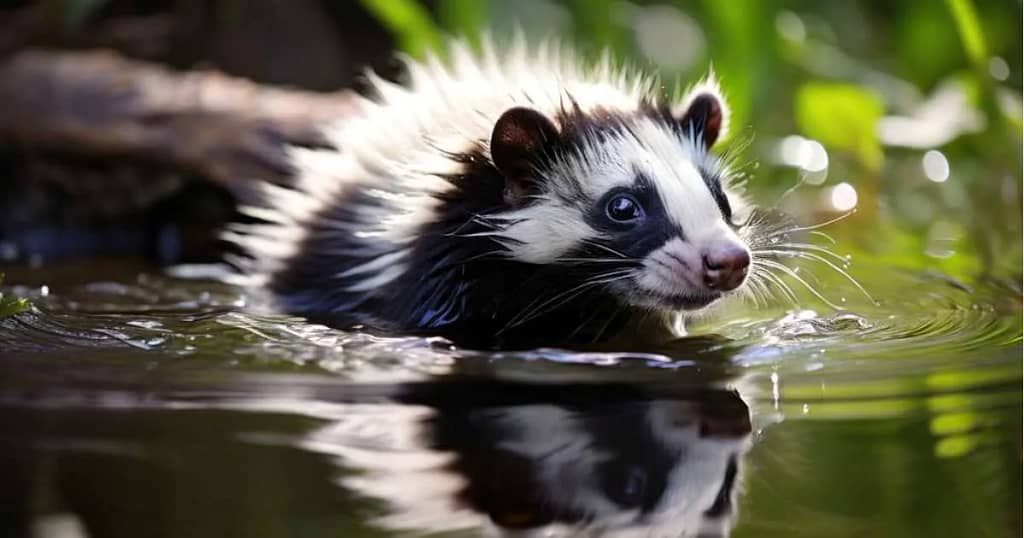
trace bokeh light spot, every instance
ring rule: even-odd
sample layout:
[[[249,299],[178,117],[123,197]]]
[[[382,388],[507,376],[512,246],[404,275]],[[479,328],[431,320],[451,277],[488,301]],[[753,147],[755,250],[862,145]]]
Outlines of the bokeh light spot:
[[[922,159],[922,167],[927,178],[931,181],[939,183],[944,182],[949,178],[950,168],[948,161],[944,154],[936,150],[929,150],[924,155]]]
[[[1006,60],[998,56],[993,56],[989,62],[989,73],[995,80],[1003,81],[1007,80],[1010,74],[1010,69]]]
[[[847,211],[853,209],[858,204],[858,196],[855,188],[848,183],[844,182],[833,187],[830,192],[830,200],[832,205],[836,210],[843,211]]]
[[[802,43],[806,38],[806,28],[801,18],[796,14],[791,11],[783,11],[780,12],[776,15],[775,22],[776,31],[783,37],[791,41]]]
[[[632,23],[639,48],[643,54],[662,68],[678,71],[684,71],[693,66],[705,53],[705,36],[699,24],[682,11],[673,6],[663,5],[656,5],[638,9]]]
[[[797,167],[809,172],[820,172],[826,170],[829,164],[829,159],[827,151],[819,142],[794,135],[784,137],[777,149],[778,158],[779,162],[791,166]]]

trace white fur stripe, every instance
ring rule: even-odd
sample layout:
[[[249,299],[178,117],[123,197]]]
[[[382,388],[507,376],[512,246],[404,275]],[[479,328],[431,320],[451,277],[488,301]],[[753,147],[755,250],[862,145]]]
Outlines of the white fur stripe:
[[[392,265],[396,265],[400,260],[408,255],[408,250],[401,250],[394,252],[379,256],[366,263],[359,265],[337,274],[336,278],[342,279],[352,276],[374,271],[381,270]]]

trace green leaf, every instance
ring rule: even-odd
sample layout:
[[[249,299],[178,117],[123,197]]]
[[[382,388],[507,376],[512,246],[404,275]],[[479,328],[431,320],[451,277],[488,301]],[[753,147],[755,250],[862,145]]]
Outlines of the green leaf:
[[[974,6],[970,0],[947,0],[947,4],[956,23],[959,35],[968,56],[975,66],[985,66],[987,59],[986,49],[982,29]]]
[[[421,4],[413,0],[362,0],[362,4],[374,16],[395,36],[401,49],[414,57],[423,58],[428,51],[440,51],[443,40],[441,31],[432,18],[428,10]]]
[[[797,92],[795,105],[797,125],[805,136],[815,139],[830,148],[853,153],[867,170],[876,171],[881,167],[882,151],[877,135],[877,124],[883,113],[883,104],[876,95],[865,89],[854,85],[815,82],[803,85]]]
[[[0,293],[0,320],[2,320],[22,312],[29,309],[30,305],[28,299],[13,297],[5,297],[1,291]],[[0,284],[2,284],[4,274],[0,273]]]
[[[958,458],[966,455],[979,446],[981,440],[981,436],[974,434],[957,435],[944,438],[937,441],[934,450],[936,456],[945,459]]]
[[[768,3],[756,0],[732,0],[725,2],[713,0],[703,0],[703,11],[707,19],[708,43],[712,65],[721,85],[730,108],[730,137],[743,131],[752,119],[758,97],[756,89],[769,78],[765,75],[772,74],[775,61],[773,48],[765,44],[768,35],[764,21],[770,20],[773,10]],[[676,0],[682,10],[693,10],[692,3]]]

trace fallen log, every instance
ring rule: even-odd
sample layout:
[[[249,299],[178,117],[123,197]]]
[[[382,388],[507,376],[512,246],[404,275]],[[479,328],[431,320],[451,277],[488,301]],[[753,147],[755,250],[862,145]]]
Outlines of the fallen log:
[[[0,143],[29,149],[101,160],[123,160],[161,166],[199,176],[231,192],[237,198],[246,196],[253,179],[285,181],[290,173],[284,150],[286,145],[326,146],[319,127],[360,112],[358,102],[350,92],[324,94],[263,86],[211,70],[176,72],[155,64],[127,59],[106,51],[71,52],[24,50],[0,60]]]

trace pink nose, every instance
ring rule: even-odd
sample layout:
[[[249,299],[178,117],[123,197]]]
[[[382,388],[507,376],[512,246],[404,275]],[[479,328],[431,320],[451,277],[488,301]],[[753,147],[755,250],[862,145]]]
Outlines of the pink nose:
[[[733,290],[741,285],[746,277],[750,263],[750,256],[748,251],[744,246],[730,242],[716,242],[707,247],[703,253],[704,284],[710,288],[721,291]]]

